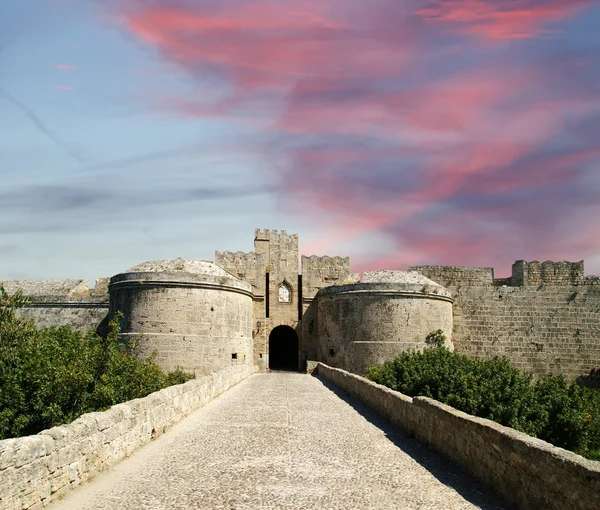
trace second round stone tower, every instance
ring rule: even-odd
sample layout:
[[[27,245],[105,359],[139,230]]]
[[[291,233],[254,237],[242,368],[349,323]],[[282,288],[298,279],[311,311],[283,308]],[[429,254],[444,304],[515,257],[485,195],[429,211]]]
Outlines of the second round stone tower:
[[[123,312],[122,337],[139,340],[140,356],[145,357],[156,351],[156,361],[161,368],[168,370],[179,368],[193,372],[198,376],[232,367],[252,369],[252,298],[251,285],[235,277],[225,270],[210,262],[178,259],[146,262],[113,277],[110,282],[110,315]]]
[[[364,273],[362,283],[327,287],[317,292],[317,300],[319,360],[327,364],[362,375],[370,365],[382,363],[407,350],[420,350],[427,347],[426,336],[440,328],[446,336],[446,347],[453,349],[451,340],[453,320],[452,311],[453,302],[450,291],[417,272],[409,271],[375,271]]]

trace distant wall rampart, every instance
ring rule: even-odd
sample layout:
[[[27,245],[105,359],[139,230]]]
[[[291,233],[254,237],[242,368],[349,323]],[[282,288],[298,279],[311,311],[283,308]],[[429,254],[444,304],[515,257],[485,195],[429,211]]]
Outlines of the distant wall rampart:
[[[408,271],[416,271],[420,273],[443,286],[447,287],[464,284],[465,285],[476,285],[489,286],[493,285],[494,279],[494,269],[487,267],[449,266],[411,266]]]
[[[584,261],[575,262],[559,261],[561,262],[546,261],[542,262],[534,261],[529,262],[521,260],[512,265],[512,277],[516,286],[557,285],[579,285],[583,283],[584,277]]]
[[[584,277],[583,262],[534,262],[516,261],[510,278],[494,279],[492,268],[464,268],[433,266],[418,266],[412,268],[449,289],[454,297],[454,340],[455,351],[486,360],[496,356],[507,356],[517,368],[539,375],[561,373],[571,378],[589,374],[592,370],[600,368],[600,279],[593,276]]]
[[[302,255],[301,261],[303,280],[303,297],[306,299],[312,299],[321,288],[333,285],[345,283],[357,283],[359,280],[359,275],[350,273],[350,261],[349,257],[309,256]]]
[[[256,297],[264,298],[265,276],[265,269],[267,262],[264,255],[253,252],[246,253],[241,251],[235,252],[217,252],[215,254],[215,263],[235,276],[251,284],[252,285],[253,293]]]
[[[70,326],[77,330],[100,329],[104,327],[109,309],[108,278],[101,278],[96,280],[95,288],[90,289],[87,280],[79,279],[55,280],[17,280],[0,282],[10,296],[20,289],[24,295],[30,300],[30,305],[18,311],[18,314],[34,319],[38,327]]]

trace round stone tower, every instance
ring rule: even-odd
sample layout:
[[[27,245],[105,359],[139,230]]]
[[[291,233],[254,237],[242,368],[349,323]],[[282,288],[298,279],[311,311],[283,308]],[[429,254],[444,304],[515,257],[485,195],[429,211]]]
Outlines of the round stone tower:
[[[145,357],[156,351],[156,362],[164,369],[171,370],[179,367],[203,375],[241,364],[252,366],[252,298],[251,285],[238,279],[223,269],[210,262],[177,259],[145,262],[111,278],[109,289],[111,317],[118,311],[123,313],[122,336],[139,338],[140,356]]]
[[[427,346],[426,336],[440,328],[445,334],[447,348],[454,349],[451,342],[452,326],[452,299],[450,291],[417,272],[391,271],[365,272],[362,283],[322,288],[317,294],[318,338],[318,357],[321,362],[362,375],[370,365],[382,363],[407,350],[419,350]]]

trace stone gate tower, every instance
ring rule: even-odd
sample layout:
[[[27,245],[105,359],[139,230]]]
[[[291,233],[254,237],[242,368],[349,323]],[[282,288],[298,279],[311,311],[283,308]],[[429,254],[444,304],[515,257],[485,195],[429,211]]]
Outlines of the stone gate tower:
[[[254,297],[253,310],[254,365],[256,370],[261,371],[269,367],[297,369],[302,362],[302,337],[301,333],[302,293],[299,274],[298,251],[298,234],[289,235],[284,231],[255,229],[254,251],[249,253],[237,252],[215,252],[215,263],[239,278],[251,284]]]

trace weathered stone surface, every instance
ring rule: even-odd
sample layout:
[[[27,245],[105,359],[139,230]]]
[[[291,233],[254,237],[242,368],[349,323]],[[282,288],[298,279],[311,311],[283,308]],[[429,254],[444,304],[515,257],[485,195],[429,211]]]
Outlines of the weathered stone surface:
[[[106,474],[79,488],[51,509],[201,508],[206,509],[255,509],[260,508],[321,509],[460,509],[483,508],[488,510],[505,508],[503,504],[469,476],[388,424],[355,399],[341,398],[336,389],[315,377],[289,373],[267,373],[253,376],[209,404]]]
[[[161,390],[144,398],[117,405],[105,412],[91,413],[82,416],[70,424],[52,428],[37,435],[0,441],[0,510],[15,508],[24,509],[39,508],[74,487],[112,466],[177,423],[191,413],[251,374],[251,364],[239,364],[214,374]]]
[[[251,361],[256,372],[269,367],[270,333],[278,326],[289,326],[298,334],[298,367],[302,369],[309,358],[361,372],[369,362],[381,363],[404,349],[422,349],[427,334],[442,328],[457,352],[484,359],[506,355],[519,369],[539,375],[561,373],[572,379],[587,375],[587,384],[599,386],[600,374],[600,277],[584,276],[584,262],[516,261],[508,278],[495,278],[493,268],[457,266],[416,266],[407,271],[367,271],[360,284],[360,276],[350,272],[350,259],[340,257],[302,256],[299,268],[298,236],[284,231],[255,229],[254,252],[215,252],[215,263],[182,259],[149,261],[129,269],[128,295],[118,292],[113,297],[113,312],[125,302],[140,312],[125,317],[126,334],[146,333],[143,356],[156,348],[162,367],[186,366],[186,353],[190,350],[190,366],[203,374],[225,367],[226,357],[238,353],[237,363]],[[69,325],[81,330],[106,326],[109,303],[107,279],[99,279],[92,291],[85,280],[3,282],[10,293],[20,286],[32,300],[32,305],[18,312],[35,319],[38,327]],[[452,323],[438,318],[448,315],[445,304],[401,303],[391,293],[393,285],[400,285],[405,295],[412,293],[414,298],[453,298]],[[376,300],[368,293],[342,296],[345,286],[354,285],[389,285],[387,296],[381,292]],[[327,290],[317,297],[318,290],[330,288],[350,306],[323,305],[319,314],[319,298],[327,299]],[[217,290],[246,291],[248,299],[226,299]],[[278,300],[281,286],[289,291],[289,299]],[[216,292],[197,292],[198,285],[211,286]],[[135,280],[145,282],[145,287],[133,290]],[[228,333],[242,329],[240,340]],[[214,302],[219,313],[207,314]],[[336,332],[328,327],[338,323]]]
[[[440,328],[446,335],[448,348],[452,349],[452,299],[448,290],[417,273],[387,272],[370,273],[369,281],[352,285],[333,286],[322,289],[317,295],[318,337],[318,359],[331,365],[361,374],[371,365],[382,363],[407,350],[419,350],[426,347],[426,336]]]
[[[130,272],[119,274],[111,279],[111,315],[121,311],[125,318],[121,330],[122,336],[136,339],[140,347],[140,356],[145,357],[156,351],[156,362],[162,369],[171,370],[179,368],[202,375],[222,370],[234,364],[252,365],[252,301],[251,286],[211,263],[190,261],[181,261],[182,270],[172,270],[178,261],[156,261],[140,265]],[[155,268],[157,272],[137,272],[137,269]]]
[[[489,359],[495,356],[507,356],[518,369],[540,375],[553,373],[575,378],[600,368],[600,277],[583,277],[583,263],[547,262],[542,263],[518,261],[513,266],[513,273],[510,278],[494,279],[494,271],[490,268],[423,266],[412,268],[449,289],[454,297],[454,324],[453,341],[456,352],[483,359]]]
[[[589,461],[578,455],[486,419],[474,417],[431,399],[421,397],[411,398],[343,370],[319,364],[316,369],[318,374],[358,398],[392,423],[418,438],[430,447],[460,465],[488,485],[520,509],[577,510],[587,510],[600,507],[600,462]]]
[[[135,266],[127,270],[126,273],[145,273],[168,272],[182,272],[200,275],[223,276],[230,277],[232,275],[217,265],[210,261],[186,260],[180,258],[172,260],[158,260],[148,261]]]
[[[444,295],[450,295],[447,290],[437,283],[424,276],[420,273],[416,271],[381,270],[380,270],[376,271],[369,271],[365,272],[362,279],[362,283],[394,283],[403,285],[412,285],[421,286],[421,288],[429,286],[433,289],[436,288]]]
[[[20,289],[30,301],[30,305],[22,309],[17,310],[17,314],[34,319],[38,327],[45,327],[69,325],[75,329],[84,331],[97,328],[107,316],[109,299],[106,287],[99,278],[96,286],[93,290],[89,288],[87,280],[34,280],[4,281],[0,283],[10,296]]]

